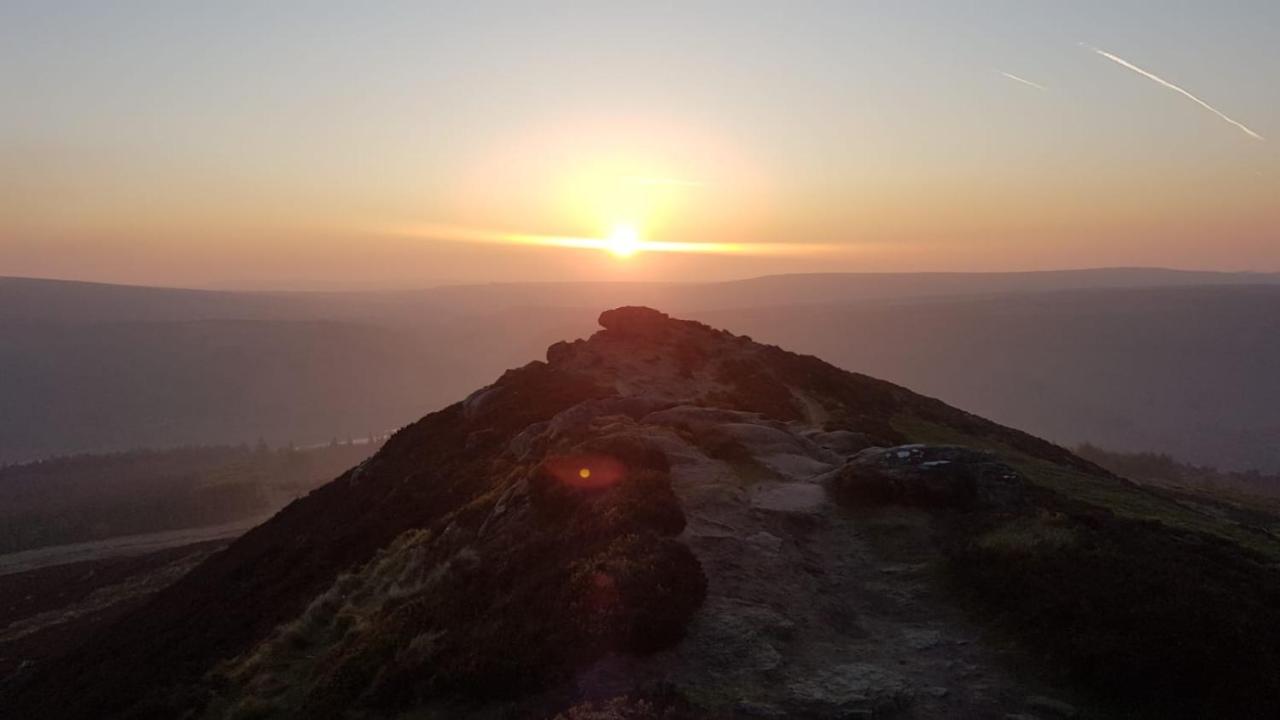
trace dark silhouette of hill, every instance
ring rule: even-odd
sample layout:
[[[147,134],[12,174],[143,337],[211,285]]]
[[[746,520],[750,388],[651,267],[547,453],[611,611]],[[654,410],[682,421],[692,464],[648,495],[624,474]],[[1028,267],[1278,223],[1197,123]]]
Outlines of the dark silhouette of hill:
[[[514,306],[567,307],[598,307],[600,302],[617,301],[663,303],[682,312],[779,305],[839,303],[872,299],[973,295],[1097,288],[1280,284],[1280,274],[1185,271],[1150,268],[1111,268],[1082,270],[976,273],[844,273],[781,275],[713,283],[542,282],[444,286],[420,290],[369,292],[233,292],[134,286],[29,278],[0,277],[0,322],[51,322],[172,321],[214,319],[304,320],[405,319],[430,322],[421,313],[437,307],[464,313],[501,310]]]
[[[704,325],[633,307],[604,312],[591,339],[553,344],[545,356],[398,431],[373,457],[295,502],[69,653],[13,677],[2,702],[21,716],[47,718],[384,717],[525,718],[613,716],[636,718],[845,717],[1262,717],[1280,702],[1280,540],[1267,525],[1248,524],[1133,484],[1053,444],[880,380]]]
[[[366,438],[362,444],[340,443],[306,449],[235,446],[198,446],[161,450],[138,450],[106,455],[80,455],[0,468],[0,553],[130,535],[221,524],[266,516],[368,456],[376,449],[375,441]]]
[[[1118,474],[1136,481],[1162,487],[1194,489],[1221,494],[1240,494],[1254,496],[1271,496],[1280,499],[1280,477],[1266,475],[1257,471],[1235,472],[1181,462],[1164,453],[1124,453],[1106,450],[1086,443],[1075,449],[1076,453]]]

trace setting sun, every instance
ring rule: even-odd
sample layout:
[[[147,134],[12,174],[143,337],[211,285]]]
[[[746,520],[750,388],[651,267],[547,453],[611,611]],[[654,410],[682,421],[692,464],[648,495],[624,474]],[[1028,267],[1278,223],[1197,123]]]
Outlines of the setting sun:
[[[641,247],[641,242],[638,230],[633,224],[621,224],[615,226],[605,242],[605,249],[616,257],[623,259],[633,256]]]

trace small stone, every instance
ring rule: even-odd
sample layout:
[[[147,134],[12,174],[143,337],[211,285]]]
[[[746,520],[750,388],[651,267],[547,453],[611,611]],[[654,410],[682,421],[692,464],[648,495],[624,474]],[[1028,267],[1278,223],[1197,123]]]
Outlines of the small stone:
[[[752,718],[781,718],[786,716],[786,712],[772,705],[748,701],[741,701],[736,704],[734,710],[735,717]]]
[[[935,698],[945,698],[950,692],[948,688],[940,686],[931,686],[923,689],[923,693]]]
[[[1027,706],[1035,710],[1047,713],[1060,718],[1074,718],[1078,713],[1077,709],[1073,706],[1063,701],[1043,696],[1028,696],[1025,701]]]
[[[903,639],[907,646],[914,650],[926,650],[939,646],[943,641],[942,635],[939,631],[928,629],[921,629],[911,628],[903,631]]]
[[[747,542],[751,545],[761,550],[776,553],[782,548],[782,540],[776,536],[767,532],[761,531],[752,535],[747,538]]]

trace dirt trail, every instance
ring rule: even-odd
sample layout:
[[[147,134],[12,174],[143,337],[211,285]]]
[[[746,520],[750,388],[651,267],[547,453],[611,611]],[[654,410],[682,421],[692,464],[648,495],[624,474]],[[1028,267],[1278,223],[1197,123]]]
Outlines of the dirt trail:
[[[943,596],[932,573],[938,553],[931,539],[932,519],[923,512],[897,508],[854,514],[830,502],[821,481],[845,459],[813,441],[823,435],[800,423],[785,425],[744,414],[740,422],[720,425],[717,433],[729,429],[744,452],[741,457],[713,458],[687,437],[698,432],[697,408],[653,415],[635,430],[663,448],[672,464],[672,482],[686,512],[688,526],[681,539],[695,551],[709,580],[708,598],[680,645],[647,660],[606,662],[586,673],[579,682],[600,692],[627,685],[638,675],[674,685],[689,697],[711,706],[732,707],[744,717],[834,717],[997,718],[1028,712],[1028,698],[1052,693],[1012,674],[1019,660],[983,644],[980,630]]]

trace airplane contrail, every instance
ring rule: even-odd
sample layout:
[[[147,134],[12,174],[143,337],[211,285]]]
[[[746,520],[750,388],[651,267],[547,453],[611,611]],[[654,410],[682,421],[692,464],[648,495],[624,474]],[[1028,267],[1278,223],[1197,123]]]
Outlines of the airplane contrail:
[[[1200,99],[1190,92],[1109,52],[1081,42],[1080,45],[1106,58],[1184,96],[1231,124],[1235,126],[1248,135],[1258,140],[1266,140],[1261,135]]]
[[[1046,87],[1038,83],[1026,79],[1011,73],[1003,71],[996,71],[1001,75],[1009,79],[1017,82],[1037,89],[1043,91],[1047,91]]]

